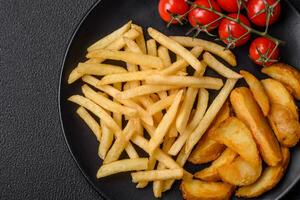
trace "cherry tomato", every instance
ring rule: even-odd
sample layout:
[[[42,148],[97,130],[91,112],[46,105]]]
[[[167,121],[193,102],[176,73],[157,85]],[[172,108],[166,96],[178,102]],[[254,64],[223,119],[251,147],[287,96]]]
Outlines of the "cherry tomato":
[[[228,19],[224,18],[222,20],[218,30],[220,39],[226,44],[229,44],[231,48],[232,47],[237,47],[245,44],[250,38],[250,33],[247,33],[247,30],[239,24],[233,21],[231,21]],[[250,23],[249,21],[244,15],[240,14],[240,21],[244,24],[250,27]],[[235,14],[229,14],[228,16],[237,20],[238,14],[233,13]]]
[[[263,37],[258,37],[251,43],[249,51],[250,58],[257,64],[262,66],[266,66],[270,65],[275,62],[276,62],[279,57],[279,49],[273,41],[267,38]],[[276,48],[276,49],[273,48],[277,47]]]
[[[196,8],[190,12],[188,16],[189,22],[193,27],[197,26],[198,24],[201,25],[206,25],[210,23],[212,23],[207,28],[208,31],[217,28],[220,22],[218,15],[212,12],[200,8]],[[210,6],[209,1],[210,1],[212,6],[216,11],[221,12],[221,8],[219,6],[215,1],[216,0],[196,0],[194,3],[200,6],[207,7],[205,8],[210,8]]]
[[[189,9],[189,7],[185,0],[160,0],[158,5],[158,9],[160,17],[166,22],[170,22],[172,18],[171,14],[180,15],[182,15],[186,13]],[[173,20],[172,23],[173,24],[177,24],[178,22],[177,20]]]
[[[280,2],[278,3],[277,4],[278,0],[249,0],[247,6],[247,11],[248,17],[252,22],[253,23],[258,26],[262,26],[262,27],[266,26],[267,20],[267,16],[266,7],[265,3],[267,3],[269,8],[270,15],[269,24],[270,25],[274,23],[279,19],[281,11],[281,6]]]
[[[238,12],[239,8],[238,3],[238,1],[245,2],[245,0],[217,0],[218,5],[223,9],[221,10],[224,10],[231,13],[235,13]],[[241,10],[243,7],[243,3],[241,6]]]

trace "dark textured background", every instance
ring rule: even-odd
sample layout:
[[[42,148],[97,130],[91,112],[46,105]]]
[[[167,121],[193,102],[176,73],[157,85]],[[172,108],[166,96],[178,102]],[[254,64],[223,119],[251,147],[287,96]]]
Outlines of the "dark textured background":
[[[82,175],[72,158],[65,143],[61,130],[57,106],[57,92],[62,59],[70,37],[80,20],[96,0],[0,0],[0,94],[0,199],[100,199],[99,195],[95,192]],[[285,199],[300,199],[299,183],[289,194]],[[300,0],[291,0],[300,9]],[[99,22],[99,26],[104,25]]]

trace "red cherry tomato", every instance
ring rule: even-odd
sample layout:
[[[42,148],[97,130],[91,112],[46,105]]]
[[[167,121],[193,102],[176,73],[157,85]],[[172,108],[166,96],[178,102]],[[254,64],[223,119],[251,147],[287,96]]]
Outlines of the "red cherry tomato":
[[[226,44],[232,44],[229,46],[233,47],[237,47],[245,44],[250,38],[250,33],[247,33],[247,30],[239,24],[233,21],[231,21],[228,19],[224,18],[221,22],[221,23],[218,30],[219,30],[219,36],[222,41]],[[250,23],[249,21],[244,15],[240,14],[240,21],[244,24],[250,27]],[[238,15],[236,14],[229,14],[228,16],[232,18],[237,19]],[[232,41],[236,39],[239,39],[236,41]]]
[[[189,7],[185,0],[160,0],[158,5],[158,9],[160,17],[166,22],[170,22],[172,18],[171,14],[180,15],[182,15],[186,13],[189,9]],[[172,21],[172,24],[177,24],[178,22],[179,21],[176,20]]]
[[[270,65],[275,62],[276,62],[279,57],[279,49],[273,41],[264,37],[258,37],[251,43],[249,51],[250,58],[257,64],[262,66],[266,66]],[[275,48],[276,46],[276,50]]]
[[[199,8],[196,8],[190,12],[188,16],[189,22],[191,25],[191,26],[195,27],[197,24],[202,25],[206,25],[210,23],[213,23],[207,27],[208,32],[209,31],[218,27],[220,21],[215,21],[220,17],[216,14],[215,14],[212,12]],[[221,10],[219,6],[215,1],[216,0],[196,0],[194,3],[200,6],[207,7],[205,8],[210,8],[210,6],[209,1],[210,1],[212,6],[216,11],[221,12]]]
[[[267,20],[267,15],[265,3],[267,3],[270,7],[270,16],[269,25],[273,24],[274,23],[279,19],[281,11],[281,6],[280,2],[276,4],[277,0],[249,0],[247,6],[247,11],[248,17],[251,21],[253,23],[258,26],[262,26],[262,27],[266,26]]]
[[[218,5],[223,9],[221,10],[224,10],[231,13],[234,13],[238,12],[239,8],[238,3],[239,0],[217,0]],[[243,3],[241,6],[241,10],[243,7]],[[245,0],[241,0],[241,2],[244,1],[245,3]]]

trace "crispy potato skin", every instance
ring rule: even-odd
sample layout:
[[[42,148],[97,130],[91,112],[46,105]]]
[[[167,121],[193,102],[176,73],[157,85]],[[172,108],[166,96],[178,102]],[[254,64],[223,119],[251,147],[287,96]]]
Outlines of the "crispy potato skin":
[[[260,177],[262,170],[262,164],[255,165],[251,164],[240,157],[233,161],[233,162],[226,165],[218,169],[219,176],[220,176],[223,181],[229,183],[233,185],[242,186],[249,185],[253,183]]]
[[[204,135],[200,140],[191,154],[188,161],[194,164],[201,164],[210,162],[218,158],[225,148],[225,145],[218,143],[215,141],[209,138],[209,136],[218,125],[225,120],[230,117],[231,113],[229,102],[230,101],[226,101],[212,123],[211,127]]]
[[[212,163],[209,167],[205,168],[194,174],[194,177],[205,181],[217,181],[221,180],[218,173],[218,169],[234,161],[234,159],[238,157],[238,154],[231,150],[232,149],[226,148],[221,155],[214,161]]]
[[[183,180],[181,184],[180,189],[185,200],[228,200],[231,196],[233,192],[234,188],[234,186],[226,183],[216,182],[206,182],[198,180],[192,180],[194,179],[190,180]]]
[[[248,72],[243,70],[241,70],[240,73],[242,75],[249,86],[252,93],[255,99],[262,110],[264,116],[267,116],[269,112],[270,108],[269,98],[268,97],[264,88],[262,84],[255,76]]]
[[[278,140],[283,146],[287,147],[291,147],[295,146],[298,142],[300,137],[300,126],[298,121],[293,114],[288,108],[283,106],[279,104],[272,104],[271,108],[271,112],[269,114],[268,118],[271,126]]]
[[[288,148],[284,147],[281,148],[281,149],[283,157],[282,161],[279,165],[272,167],[267,167],[263,172],[260,178],[254,183],[248,186],[240,187],[236,192],[236,196],[246,198],[252,198],[257,197],[270,190],[277,185],[278,182],[280,181],[284,174],[288,165],[290,157],[290,153]]]
[[[251,131],[254,138],[258,147],[260,153],[263,159],[268,165],[272,166],[276,166],[280,162],[282,158],[279,144],[272,130],[268,124],[262,112],[255,101],[249,89],[245,87],[241,87],[233,90],[230,96],[230,100],[234,110],[238,118],[246,124]]]
[[[292,95],[298,100],[300,100],[300,73],[296,69],[289,65],[282,63],[276,63],[272,65],[267,67],[262,68],[261,72],[277,80],[288,87]]]
[[[254,166],[256,166],[260,165],[260,159],[257,147],[255,142],[252,136],[251,132],[247,127],[242,121],[235,117],[230,117],[223,122],[215,129],[214,129],[213,133],[209,135],[209,137],[217,142],[225,145],[229,148],[230,148],[241,156],[244,160],[248,162]]]
[[[297,107],[292,96],[288,91],[284,85],[278,81],[273,79],[265,79],[261,81],[269,97],[271,103],[274,104],[280,104],[288,108],[292,111],[298,121],[299,119],[298,109]]]

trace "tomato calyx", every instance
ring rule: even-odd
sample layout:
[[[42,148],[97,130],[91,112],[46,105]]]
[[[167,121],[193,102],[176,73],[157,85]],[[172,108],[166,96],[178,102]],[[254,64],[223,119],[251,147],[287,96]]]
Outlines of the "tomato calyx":
[[[266,52],[265,53],[261,52],[259,48],[257,47],[255,47],[257,52],[258,52],[259,58],[254,61],[257,63],[261,63],[262,66],[266,66],[267,63],[273,63],[278,62],[278,59],[272,59],[272,56],[277,48],[278,48],[278,44],[276,44],[275,49],[274,47],[272,51],[270,54],[271,49],[271,45],[270,44]]]
[[[174,21],[176,21],[181,25],[183,25],[186,20],[185,15],[187,14],[183,15],[182,15],[170,12],[168,9],[167,11],[169,14],[171,18],[171,20],[167,23],[167,27],[171,27],[169,26],[172,25]]]

